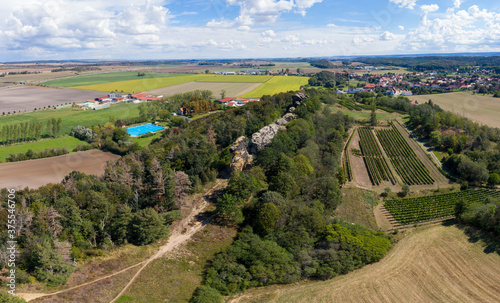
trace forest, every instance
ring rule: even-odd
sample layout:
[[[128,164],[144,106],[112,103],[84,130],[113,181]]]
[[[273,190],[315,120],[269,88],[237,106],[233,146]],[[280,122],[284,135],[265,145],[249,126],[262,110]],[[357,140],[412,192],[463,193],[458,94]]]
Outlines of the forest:
[[[289,124],[286,131],[279,132],[270,144],[258,153],[255,165],[246,174],[236,174],[232,176],[221,198],[217,201],[216,210],[221,224],[234,224],[240,231],[235,242],[226,250],[217,255],[207,267],[203,286],[197,290],[191,302],[204,302],[208,298],[231,294],[253,287],[275,284],[291,283],[304,279],[328,279],[348,272],[367,264],[380,260],[391,247],[391,239],[387,235],[334,218],[333,212],[342,201],[339,183],[339,169],[340,155],[347,132],[353,125],[352,119],[339,112],[333,113],[321,107],[319,102],[332,92],[309,90],[310,98],[297,109],[299,118]]]

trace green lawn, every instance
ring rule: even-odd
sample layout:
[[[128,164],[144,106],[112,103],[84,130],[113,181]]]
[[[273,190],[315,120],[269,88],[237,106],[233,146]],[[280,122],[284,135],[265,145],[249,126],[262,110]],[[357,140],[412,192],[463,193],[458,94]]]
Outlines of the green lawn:
[[[150,144],[154,139],[159,138],[161,137],[162,133],[162,131],[158,131],[160,132],[155,133],[155,135],[148,137],[144,138],[132,137],[130,139],[132,142],[137,143],[142,147],[144,147]]]
[[[10,156],[10,154],[26,153],[30,149],[34,152],[38,152],[46,149],[53,148],[59,148],[66,147],[70,152],[79,145],[88,145],[88,143],[79,140],[73,137],[66,136],[66,137],[57,138],[19,145],[16,145],[4,147],[0,147],[0,161],[5,162],[5,159]]]
[[[140,116],[139,115],[138,104],[129,104],[123,103],[112,105],[110,108],[97,111],[87,111],[77,110],[70,108],[65,108],[57,110],[52,109],[6,116],[0,117],[0,128],[4,125],[22,123],[20,122],[40,121],[46,124],[47,120],[53,118],[62,118],[62,125],[61,134],[69,134],[74,127],[79,125],[86,126],[100,125],[110,121],[111,116],[115,119],[126,119]]]
[[[364,110],[362,111],[355,111],[347,109],[348,108],[341,107],[339,110],[344,113],[358,121],[365,122],[366,122],[370,121],[371,113],[372,112]],[[400,117],[400,115],[396,113],[389,113],[381,110],[377,110],[376,112],[377,120],[381,121],[382,120],[391,120],[396,119]]]
[[[118,82],[132,80],[138,80],[156,78],[161,78],[179,76],[185,75],[186,74],[168,73],[147,73],[143,76],[139,77],[137,72],[111,72],[107,73],[89,74],[66,78],[60,79],[44,82],[45,85],[59,87],[75,87],[89,85],[94,85],[98,84]]]
[[[259,98],[265,95],[272,95],[283,92],[299,90],[301,86],[308,84],[308,77],[284,76],[275,76],[251,92],[238,97],[247,98]]]

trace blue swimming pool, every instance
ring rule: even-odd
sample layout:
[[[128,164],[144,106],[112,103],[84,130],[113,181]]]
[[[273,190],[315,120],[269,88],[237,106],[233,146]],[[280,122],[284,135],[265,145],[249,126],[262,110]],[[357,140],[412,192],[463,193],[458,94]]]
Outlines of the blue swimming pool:
[[[143,124],[145,125],[136,126],[127,128],[127,131],[130,136],[139,136],[147,133],[154,132],[164,129],[164,127],[151,124]]]

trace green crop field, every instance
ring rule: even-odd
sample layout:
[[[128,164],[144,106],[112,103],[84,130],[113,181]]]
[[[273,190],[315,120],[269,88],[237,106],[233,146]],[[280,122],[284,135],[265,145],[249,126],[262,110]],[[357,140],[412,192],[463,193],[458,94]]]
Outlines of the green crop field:
[[[88,143],[79,140],[73,137],[65,137],[50,139],[45,140],[36,142],[4,147],[0,147],[0,161],[5,163],[5,159],[12,154],[26,153],[30,149],[34,152],[38,152],[46,149],[53,148],[60,148],[64,147],[70,152],[79,145],[88,145]]]
[[[66,78],[49,81],[42,83],[49,86],[62,87],[76,87],[81,86],[101,84],[125,81],[134,80],[139,80],[155,78],[161,78],[179,76],[185,75],[186,74],[170,73],[145,73],[145,75],[139,77],[137,72],[109,72],[107,73],[89,74]]]
[[[299,90],[301,86],[306,85],[308,82],[309,77],[280,76],[275,76],[263,84],[253,91],[239,97],[246,98],[258,98],[264,95],[273,95],[278,93],[290,91]]]
[[[80,125],[89,126],[103,124],[110,121],[110,117],[117,119],[126,119],[140,116],[139,115],[138,104],[127,104],[123,103],[114,105],[107,109],[96,111],[89,111],[75,110],[71,108],[67,108],[56,110],[44,110],[33,112],[19,114],[0,117],[0,128],[4,125],[15,124],[24,122],[37,121],[47,123],[47,120],[54,118],[61,118],[62,120],[61,134],[69,134],[73,127]]]
[[[274,76],[254,75],[208,75],[208,77],[206,76],[195,81],[200,82],[216,82],[237,83],[263,83],[271,79]]]
[[[207,77],[212,77],[212,75],[186,75],[182,76],[170,77],[158,78],[154,78],[135,80],[123,81],[110,83],[106,83],[93,85],[89,85],[72,87],[78,89],[92,90],[103,91],[108,91],[129,92],[141,92],[176,85],[194,81]]]
[[[500,191],[487,189],[480,189],[478,190],[470,190],[451,193],[414,198],[386,200],[385,207],[399,223],[406,224],[429,220],[454,215],[456,201],[463,199],[469,204],[482,203],[488,198],[500,198]]]

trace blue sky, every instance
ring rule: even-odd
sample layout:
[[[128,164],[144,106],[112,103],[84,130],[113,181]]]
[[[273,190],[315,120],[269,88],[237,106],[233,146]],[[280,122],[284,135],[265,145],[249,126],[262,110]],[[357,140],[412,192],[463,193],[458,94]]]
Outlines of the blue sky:
[[[500,52],[500,5],[498,1],[450,0],[371,0],[338,1],[334,0],[188,0],[184,1],[158,0],[24,0],[12,1],[0,0],[0,61],[66,59],[186,59],[339,56],[467,52]]]

